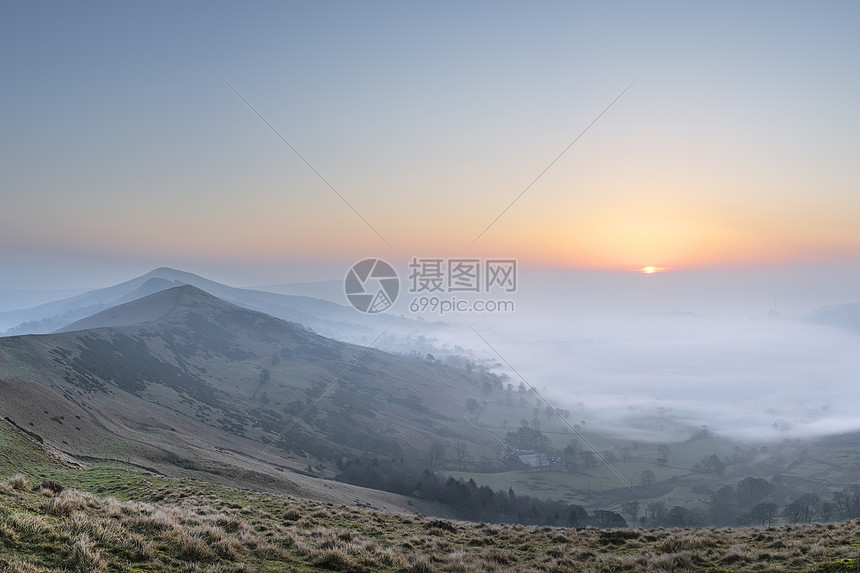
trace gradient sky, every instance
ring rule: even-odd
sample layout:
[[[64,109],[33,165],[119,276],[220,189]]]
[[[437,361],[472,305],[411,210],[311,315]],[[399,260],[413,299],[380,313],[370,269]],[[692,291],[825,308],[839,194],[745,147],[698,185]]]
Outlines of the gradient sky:
[[[853,2],[286,2],[6,3],[0,22],[0,187],[0,287],[84,285],[112,268],[120,280],[155,266],[174,266],[246,284],[320,278],[324,261],[464,255],[517,257],[527,264],[608,269],[732,267],[860,260],[860,73],[860,4]],[[630,90],[470,249],[473,239],[634,79]],[[225,79],[391,244],[392,250],[231,91]],[[283,271],[303,268],[302,277]]]

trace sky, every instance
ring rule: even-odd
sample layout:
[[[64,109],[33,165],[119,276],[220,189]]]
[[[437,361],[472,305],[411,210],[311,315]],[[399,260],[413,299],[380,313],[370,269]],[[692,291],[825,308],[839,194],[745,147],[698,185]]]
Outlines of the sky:
[[[164,264],[241,285],[339,278],[346,263],[374,255],[403,262],[413,256],[516,257],[524,267],[631,272],[648,265],[670,270],[761,268],[811,264],[856,265],[860,259],[860,163],[860,78],[858,74],[860,4],[850,2],[321,2],[83,2],[15,2],[6,5],[0,27],[0,134],[0,288],[84,288],[123,280]]]
[[[860,429],[854,415],[857,335],[803,322],[821,306],[860,301],[860,73],[860,5],[856,2],[577,2],[332,2],[17,2],[5,4],[0,26],[0,309],[6,310],[117,283],[166,265],[239,287],[342,279],[353,262],[373,256],[392,262],[404,281],[412,257],[516,259],[520,269],[515,314],[423,317],[476,325],[484,340],[463,328],[446,341],[493,359],[492,345],[525,377],[562,405],[585,403],[584,417],[617,430],[647,433],[655,411],[670,411],[679,427],[708,425],[735,437],[805,435]],[[394,312],[408,314],[413,297],[401,296]]]

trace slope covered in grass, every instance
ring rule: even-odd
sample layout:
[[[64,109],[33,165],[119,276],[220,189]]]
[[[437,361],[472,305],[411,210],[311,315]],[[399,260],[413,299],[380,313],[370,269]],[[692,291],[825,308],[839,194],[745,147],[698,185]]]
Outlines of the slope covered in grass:
[[[849,522],[776,528],[612,530],[495,525],[450,521],[298,499],[289,496],[243,492],[189,481],[137,476],[124,488],[118,473],[112,487],[118,495],[105,497],[74,489],[59,490],[60,483],[39,483],[19,474],[0,481],[0,570],[22,572],[97,571],[325,571],[458,572],[643,571],[857,571],[860,554],[860,522]]]

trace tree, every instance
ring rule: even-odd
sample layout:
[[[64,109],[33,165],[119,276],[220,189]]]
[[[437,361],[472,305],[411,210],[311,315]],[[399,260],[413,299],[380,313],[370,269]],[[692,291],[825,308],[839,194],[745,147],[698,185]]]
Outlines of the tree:
[[[622,515],[612,511],[597,509],[592,514],[592,520],[596,527],[605,528],[626,528],[627,524]]]
[[[641,484],[645,486],[649,486],[653,484],[656,480],[656,476],[653,471],[649,469],[645,469],[640,472],[640,480]]]
[[[715,473],[722,476],[725,470],[725,464],[716,454],[703,458],[700,464],[703,472],[710,473]]]
[[[719,525],[730,524],[735,514],[734,501],[734,490],[730,485],[725,485],[715,492],[711,492],[709,507],[710,518],[712,522]]]
[[[638,500],[634,500],[632,501],[626,502],[621,505],[621,511],[629,516],[630,516],[631,522],[635,522],[638,516],[639,512],[640,504]]]
[[[662,524],[666,517],[666,507],[665,502],[661,500],[662,501],[653,502],[646,505],[646,516],[653,522],[657,524]]]
[[[785,506],[783,509],[783,516],[788,520],[793,523],[798,523],[802,521],[803,517],[804,511],[801,505],[797,501],[793,501]]]
[[[665,520],[666,525],[672,527],[687,527],[695,525],[695,515],[689,510],[682,506],[673,506],[666,515]]]
[[[461,471],[463,470],[464,462],[466,458],[466,444],[461,440],[457,441],[456,451],[458,466]]]
[[[818,513],[819,519],[826,522],[831,520],[835,512],[835,505],[828,501],[822,501],[819,506]]]
[[[443,459],[445,450],[445,446],[439,442],[432,444],[428,452],[428,459],[429,469],[433,471],[437,469]]]
[[[477,401],[473,398],[468,398],[466,401],[466,408],[468,413],[473,413],[477,410],[479,409],[479,405]]]
[[[751,509],[749,513],[751,523],[768,526],[772,525],[778,510],[778,506],[774,503],[766,502],[758,504]]]
[[[584,466],[587,468],[591,468],[597,465],[597,459],[595,455],[591,450],[585,450],[580,453],[580,457]]]
[[[786,505],[783,511],[783,515],[793,523],[808,523],[812,521],[818,513],[821,505],[821,499],[817,494],[811,493],[806,493],[801,495],[798,499]]]
[[[527,426],[522,426],[515,432],[509,432],[506,437],[505,442],[513,448],[525,450],[531,449],[543,453],[548,452],[551,446],[549,439],[538,430]]]
[[[738,507],[743,508],[748,508],[760,501],[769,495],[773,486],[766,480],[761,478],[747,477],[737,483],[735,495]]]
[[[860,486],[854,485],[833,493],[833,497],[834,511],[843,519],[850,519],[860,517]]]
[[[575,463],[575,459],[577,454],[577,450],[575,442],[572,442],[564,448],[562,458],[562,462],[569,468]]]

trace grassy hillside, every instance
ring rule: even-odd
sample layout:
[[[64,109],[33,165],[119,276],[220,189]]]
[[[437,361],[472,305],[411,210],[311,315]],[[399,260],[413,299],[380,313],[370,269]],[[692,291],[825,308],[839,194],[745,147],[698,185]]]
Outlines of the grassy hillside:
[[[270,484],[275,492],[263,493],[235,489],[209,481],[160,475],[126,460],[72,459],[30,430],[0,423],[0,571],[36,573],[133,571],[233,572],[270,571],[328,571],[420,573],[446,572],[681,571],[737,572],[742,571],[836,572],[860,571],[860,521],[776,527],[677,529],[614,529],[541,527],[463,522],[444,517],[445,509],[417,499],[392,495],[293,473]],[[839,451],[850,451],[853,443],[835,439],[824,462],[837,463]],[[192,476],[205,477],[210,474],[191,471]]]
[[[37,469],[31,480],[61,479],[74,487],[79,476],[133,469],[166,478],[199,479],[210,483],[306,497],[333,503],[374,498],[376,507],[490,521],[557,524],[607,523],[569,519],[570,511],[612,511],[639,525],[734,525],[859,516],[853,507],[838,507],[834,494],[859,482],[858,436],[842,436],[806,443],[791,441],[766,446],[734,443],[703,430],[682,441],[650,443],[633,436],[600,433],[583,409],[564,413],[564,422],[530,393],[468,363],[457,369],[433,361],[388,354],[325,339],[302,327],[228,304],[189,285],[164,291],[95,315],[81,331],[0,339],[0,416],[8,427],[71,467],[85,463],[92,470],[58,477],[55,470]],[[555,463],[550,467],[532,468],[500,460],[501,440],[522,424],[542,430]],[[807,493],[820,497],[814,516],[785,514],[783,510]],[[764,517],[751,512],[760,503],[778,508]],[[605,465],[579,438],[584,436],[612,466]],[[662,420],[652,420],[655,427],[648,435],[660,435]],[[462,480],[461,485],[445,483],[449,476]],[[372,493],[355,485],[387,490]],[[355,486],[329,481],[336,477]],[[425,468],[437,473],[425,478]]]
[[[434,444],[450,450],[458,440],[467,443],[471,452],[486,450],[488,458],[495,456],[493,441],[486,433],[473,429],[463,418],[463,402],[478,395],[481,374],[337,342],[290,323],[228,304],[189,285],[167,290],[88,318],[89,329],[60,334],[0,338],[0,416],[71,455],[123,461],[181,478],[205,473],[207,478],[228,483],[240,477],[244,483],[268,488],[289,470],[333,477],[339,459],[364,454],[419,463]]]
[[[253,493],[196,481],[168,478],[103,464],[87,469],[67,467],[48,457],[40,446],[6,427],[0,434],[0,571],[36,573],[129,571],[134,572],[169,571],[204,572],[328,571],[421,573],[452,572],[677,571],[737,572],[746,571],[848,572],[860,570],[860,522],[740,529],[573,529],[460,522],[368,507],[373,501],[354,503],[311,501],[287,495]]]

